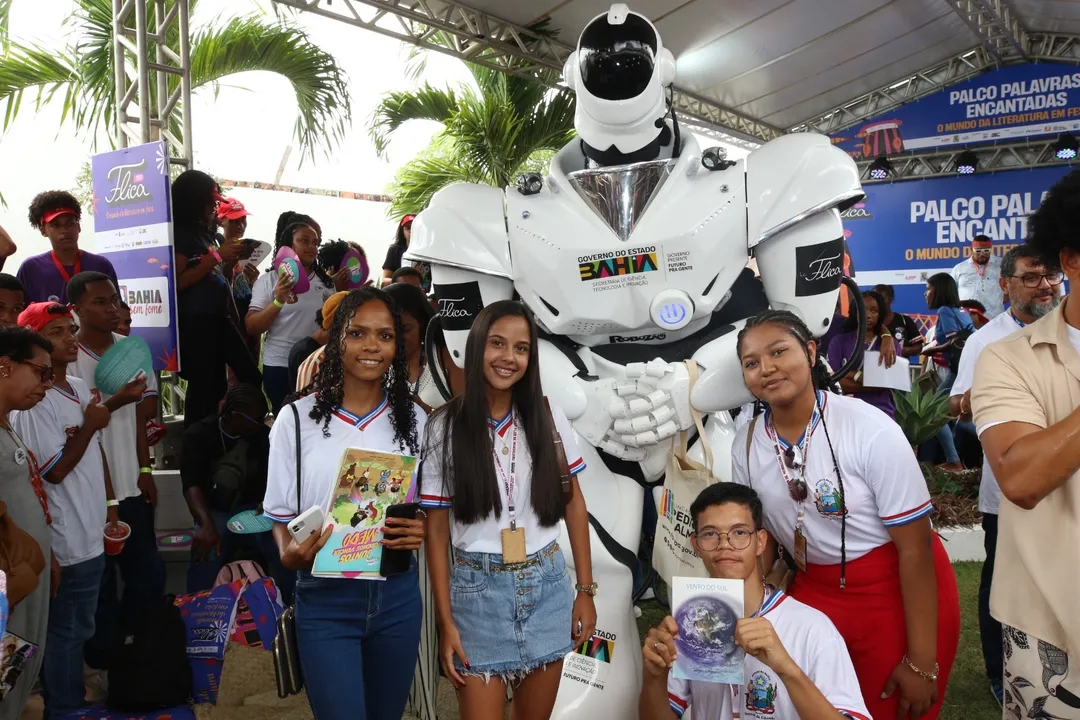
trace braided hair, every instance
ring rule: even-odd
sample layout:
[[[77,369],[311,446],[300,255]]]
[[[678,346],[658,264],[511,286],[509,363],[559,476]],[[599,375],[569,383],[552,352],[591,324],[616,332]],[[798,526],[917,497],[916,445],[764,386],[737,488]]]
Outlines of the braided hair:
[[[246,409],[254,409],[264,415],[268,412],[269,408],[266,397],[261,388],[249,383],[240,383],[229,389],[225,396],[220,409],[220,415],[224,416],[234,412]]]
[[[846,520],[848,513],[843,479],[829,432],[819,390],[840,394],[839,389],[832,383],[829,371],[819,350],[814,359],[811,369],[811,378],[815,395],[815,406],[820,416],[839,486],[839,500],[841,523],[841,565],[840,588],[844,589],[846,585]],[[737,337],[737,351],[740,357],[744,338],[750,330],[765,325],[774,325],[782,328],[798,341],[803,348],[809,362],[810,358],[809,342],[816,340],[806,324],[793,312],[781,310],[768,310],[750,319]]]
[[[316,397],[310,417],[323,425],[323,436],[329,438],[329,422],[335,410],[341,405],[345,381],[343,350],[345,329],[352,320],[355,311],[368,302],[381,302],[388,308],[393,318],[395,333],[395,354],[390,367],[383,377],[382,383],[389,400],[390,419],[401,451],[419,452],[416,412],[409,383],[402,314],[396,303],[383,291],[369,286],[351,291],[341,302],[335,313],[324,355],[324,359],[313,381],[304,391],[305,395],[313,391]]]
[[[292,247],[293,234],[298,228],[306,226],[314,230],[321,240],[321,227],[314,219],[307,215],[289,211],[285,211],[279,215],[275,236],[275,244],[272,257],[276,257],[282,247]],[[317,256],[312,266],[312,270],[330,288],[334,287],[333,281],[321,261],[321,257]]]

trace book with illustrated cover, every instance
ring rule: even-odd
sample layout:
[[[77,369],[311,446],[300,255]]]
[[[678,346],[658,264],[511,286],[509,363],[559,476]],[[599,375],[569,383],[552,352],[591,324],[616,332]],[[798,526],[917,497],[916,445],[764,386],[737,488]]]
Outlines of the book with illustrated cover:
[[[736,624],[744,615],[744,584],[742,580],[707,579],[674,576],[671,588],[672,614],[678,627],[674,673],[677,678],[704,682],[740,685],[744,682],[744,651],[734,643]]]
[[[3,652],[3,658],[0,662],[0,698],[6,696],[16,684],[25,667],[38,651],[38,646],[10,632],[6,632],[2,637]]]
[[[382,544],[386,510],[391,505],[415,502],[417,459],[412,456],[349,448],[344,454],[327,506],[325,526],[333,526],[332,536],[316,556],[312,572],[314,576],[381,579]]]

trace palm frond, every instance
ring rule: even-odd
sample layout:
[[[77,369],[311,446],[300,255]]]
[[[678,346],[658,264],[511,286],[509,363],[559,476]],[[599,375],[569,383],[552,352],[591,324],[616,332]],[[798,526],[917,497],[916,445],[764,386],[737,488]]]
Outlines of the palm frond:
[[[471,168],[459,162],[456,157],[440,152],[437,148],[406,163],[398,172],[394,181],[389,190],[393,198],[388,214],[393,217],[400,217],[406,214],[415,214],[427,207],[433,195],[441,189],[456,182],[486,183],[486,179]]]
[[[426,84],[416,90],[408,92],[392,92],[384,96],[373,112],[369,124],[369,134],[378,154],[383,155],[394,132],[404,124],[412,120],[431,120],[445,124],[450,122],[458,106],[458,96],[451,88],[441,89]]]
[[[6,48],[9,36],[9,22],[12,0],[0,0],[0,48]]]
[[[292,84],[297,104],[296,138],[302,155],[313,159],[316,147],[328,153],[343,139],[352,118],[351,106],[346,77],[334,58],[310,40],[305,32],[288,22],[275,22],[259,17],[234,18],[224,25],[203,28],[194,35],[191,48],[192,86],[197,87],[214,83],[229,75],[249,71],[266,71],[281,75]]]
[[[77,79],[73,58],[64,53],[59,53],[36,46],[26,46],[11,42],[0,58],[0,102],[6,101],[3,122],[3,130],[7,130],[19,112],[26,91],[36,91],[36,108],[51,100],[61,92],[64,104],[63,115],[65,119],[78,108],[77,97]]]

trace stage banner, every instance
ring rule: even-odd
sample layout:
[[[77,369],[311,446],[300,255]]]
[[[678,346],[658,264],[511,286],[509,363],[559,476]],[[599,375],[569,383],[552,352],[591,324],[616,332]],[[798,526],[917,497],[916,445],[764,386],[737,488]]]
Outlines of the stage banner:
[[[120,298],[131,307],[132,334],[145,338],[151,349],[155,371],[175,371],[179,370],[174,270],[173,265],[170,183],[166,145],[163,141],[118,150],[92,156],[93,207],[96,251],[109,257],[118,275]]]
[[[1027,218],[1039,205],[1046,191],[1073,168],[1064,166],[1047,168],[866,185],[867,198],[842,214],[851,260],[857,268],[856,280],[865,290],[878,283],[893,284],[896,297],[894,309],[906,313],[927,313],[924,294],[926,278],[938,272],[947,272],[971,256],[970,240],[982,233],[992,239],[994,255],[1001,256],[1026,237]]]
[[[1047,64],[1043,63],[1012,66],[988,72],[872,118],[830,136],[833,142],[857,159],[896,155],[902,152],[1002,141],[1080,131],[1080,69],[1074,66]]]

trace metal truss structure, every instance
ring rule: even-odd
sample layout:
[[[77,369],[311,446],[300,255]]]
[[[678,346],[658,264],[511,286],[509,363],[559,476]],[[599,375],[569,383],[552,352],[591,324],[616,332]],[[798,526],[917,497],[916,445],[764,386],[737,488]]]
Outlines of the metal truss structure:
[[[978,37],[983,46],[999,61],[1003,62],[1012,59],[1027,60],[1029,40],[1015,13],[1005,0],[946,0],[952,8]]]
[[[122,147],[166,139],[171,163],[190,168],[193,160],[192,143],[189,18],[189,0],[113,0],[115,79],[117,114],[115,125],[112,129],[117,146]],[[147,13],[153,7],[153,16]]]
[[[512,74],[534,79],[553,87],[561,87],[560,76],[566,60],[574,49],[572,45],[469,7],[454,0],[272,0],[275,4],[326,17],[390,37],[412,45]],[[683,117],[714,128],[720,140],[751,148],[785,133],[780,129],[686,91],[675,89],[673,100],[676,111]]]
[[[889,157],[893,170],[887,180],[872,180],[869,176],[869,168],[874,158],[858,162],[863,185],[914,179],[924,179],[955,176],[956,161],[963,152],[973,153],[977,159],[977,170],[978,174],[1006,170],[1029,169],[1053,166],[1070,165],[1071,161],[1060,161],[1055,154],[1056,137],[1048,139],[987,146],[962,147]]]

